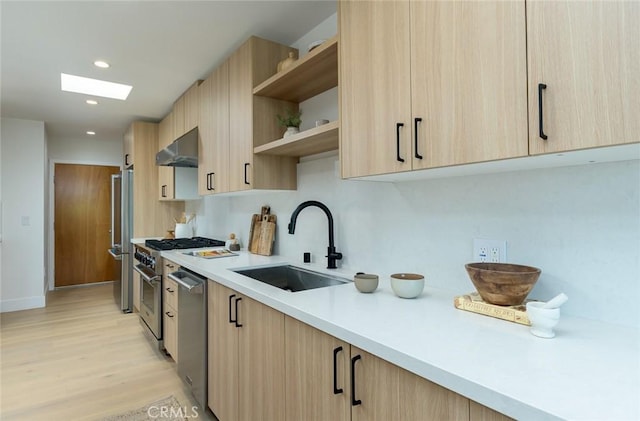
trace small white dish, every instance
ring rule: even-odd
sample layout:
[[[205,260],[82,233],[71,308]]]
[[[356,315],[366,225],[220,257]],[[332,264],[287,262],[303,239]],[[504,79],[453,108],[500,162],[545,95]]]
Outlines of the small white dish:
[[[418,296],[422,293],[424,286],[424,276],[419,274],[407,273],[397,273],[390,276],[391,285],[392,289],[397,296],[401,298],[414,298]]]
[[[555,333],[553,329],[559,321],[560,315],[560,308],[554,308],[548,309],[542,307],[547,303],[543,302],[536,302],[532,301],[527,303],[526,306],[527,315],[531,324],[530,332],[535,336],[543,338],[551,338],[555,337]]]

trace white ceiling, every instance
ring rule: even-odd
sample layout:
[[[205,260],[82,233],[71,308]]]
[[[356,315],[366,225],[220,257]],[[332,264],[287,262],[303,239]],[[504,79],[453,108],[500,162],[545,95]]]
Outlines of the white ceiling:
[[[254,35],[291,45],[337,10],[335,0],[311,1],[183,1],[2,1],[0,5],[1,29],[1,116],[44,121],[50,138],[82,138],[89,129],[98,133],[91,139],[102,140],[120,139],[126,128],[134,119],[157,121],[170,111],[173,102],[197,79],[203,79],[248,37]],[[133,85],[133,90],[126,101],[98,98],[99,106],[90,106],[85,103],[86,95],[60,91],[60,72]],[[110,69],[99,69],[92,64],[96,59],[104,59],[112,65]]]

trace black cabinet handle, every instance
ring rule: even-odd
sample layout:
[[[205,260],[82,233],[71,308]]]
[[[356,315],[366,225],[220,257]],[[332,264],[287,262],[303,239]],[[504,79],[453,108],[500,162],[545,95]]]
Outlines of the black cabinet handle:
[[[414,154],[415,158],[419,159],[423,159],[423,156],[419,154],[418,149],[418,124],[422,122],[422,118],[415,118],[414,121],[414,133],[415,137],[414,142]]]
[[[250,184],[247,178],[247,170],[250,163],[245,163],[244,166],[244,184],[248,185]]]
[[[338,388],[337,381],[337,357],[338,353],[342,351],[344,347],[340,346],[333,350],[333,391],[334,395],[340,394],[344,392],[342,388]]]
[[[238,322],[238,302],[242,300],[242,298],[237,298],[235,301],[235,308],[236,318],[234,322],[236,327],[242,327],[243,325],[239,323]]]
[[[404,125],[404,123],[396,123],[397,146],[397,161],[401,162],[405,162],[405,161],[400,155],[400,130]]]
[[[545,140],[549,137],[544,133],[543,124],[543,102],[542,100],[543,92],[547,87],[547,85],[539,82],[538,87],[538,101],[539,123],[539,137]]]
[[[356,399],[355,380],[355,365],[357,361],[361,359],[361,355],[357,355],[351,359],[351,402],[352,406],[357,406],[361,404],[361,400]]]
[[[215,190],[214,185],[214,177],[212,177],[216,174],[213,172],[212,171],[209,175],[211,180],[210,186],[210,190],[212,191]]]
[[[161,190],[162,191],[161,196],[163,197],[167,197],[166,194],[166,189],[167,185],[162,185]]]
[[[165,313],[168,317],[172,318],[175,316],[173,315],[169,312],[165,312]]]
[[[166,291],[170,293],[174,293],[175,291],[168,287],[167,286]]]
[[[206,190],[209,191],[211,190],[211,173],[207,173],[206,176]]]
[[[129,159],[130,154],[125,154],[125,167],[129,165],[128,159]]]
[[[233,294],[229,296],[229,303],[228,307],[229,315],[229,323],[232,323],[237,322],[232,319],[232,304],[231,306],[232,299],[237,295]],[[236,316],[237,318],[237,314],[236,312]]]

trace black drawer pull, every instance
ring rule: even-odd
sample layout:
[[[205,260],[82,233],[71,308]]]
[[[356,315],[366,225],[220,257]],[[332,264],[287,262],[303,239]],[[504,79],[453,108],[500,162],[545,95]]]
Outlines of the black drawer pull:
[[[547,88],[546,84],[542,83],[538,84],[538,100],[539,122],[539,137],[545,140],[549,137],[544,133],[543,122],[543,101],[542,97],[543,95],[543,91]]]
[[[414,133],[415,137],[414,142],[414,154],[415,158],[419,159],[423,159],[423,156],[419,154],[418,149],[418,129],[419,123],[423,122],[422,121],[422,118],[415,118],[414,121]]]
[[[401,162],[405,162],[405,161],[400,155],[400,130],[404,125],[404,123],[396,123],[397,146],[397,161]]]
[[[173,315],[169,312],[165,312],[165,313],[168,317],[172,318],[175,316]]]
[[[333,392],[335,395],[343,393],[343,389],[342,388],[338,388],[337,381],[337,357],[338,353],[342,351],[344,347],[340,346],[333,350]]]
[[[236,327],[242,327],[242,324],[238,323],[238,302],[242,300],[242,298],[237,298],[235,301],[235,308],[236,318],[234,322]]]
[[[172,293],[176,292],[175,291],[168,287],[166,288],[165,288],[167,292]]]
[[[356,362],[362,358],[360,355],[357,355],[351,359],[351,402],[352,406],[357,406],[362,404],[362,400],[356,399],[355,374],[355,366]]]
[[[244,166],[244,184],[248,185],[251,183],[248,180],[248,173],[247,175],[248,166],[251,164],[249,163],[245,163]]]
[[[229,303],[228,307],[229,317],[229,323],[232,323],[236,322],[232,317],[232,304],[231,306],[232,299],[237,295],[233,294],[229,296]],[[237,313],[236,316],[237,318]]]

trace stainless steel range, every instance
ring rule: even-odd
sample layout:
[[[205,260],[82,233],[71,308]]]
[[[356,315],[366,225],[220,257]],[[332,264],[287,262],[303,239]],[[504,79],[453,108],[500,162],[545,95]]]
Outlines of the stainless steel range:
[[[160,349],[164,349],[162,333],[162,290],[163,286],[162,271],[163,266],[160,252],[169,250],[214,247],[220,247],[225,245],[224,241],[217,240],[201,237],[187,239],[146,240],[144,245],[135,245],[134,257],[137,263],[133,269],[141,275],[140,290],[140,317],[149,330]]]

